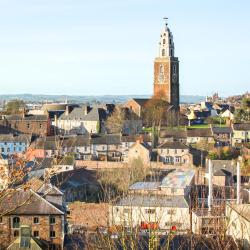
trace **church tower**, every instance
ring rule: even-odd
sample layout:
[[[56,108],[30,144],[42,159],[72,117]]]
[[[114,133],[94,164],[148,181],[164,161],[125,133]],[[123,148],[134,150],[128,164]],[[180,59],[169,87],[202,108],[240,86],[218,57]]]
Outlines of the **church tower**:
[[[162,98],[178,109],[179,107],[179,64],[178,57],[175,57],[175,50],[174,45],[173,36],[168,26],[167,19],[168,18],[164,18],[165,22],[164,28],[161,33],[160,37],[159,48],[158,56],[154,59],[154,96],[157,97]]]

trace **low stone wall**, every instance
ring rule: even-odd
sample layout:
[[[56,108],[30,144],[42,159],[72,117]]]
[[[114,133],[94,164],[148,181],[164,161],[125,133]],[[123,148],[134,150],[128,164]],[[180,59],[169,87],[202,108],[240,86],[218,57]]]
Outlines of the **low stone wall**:
[[[80,168],[95,169],[110,169],[123,168],[130,167],[130,165],[126,162],[119,162],[101,161],[89,161],[77,160],[76,159],[75,164],[76,169]],[[155,169],[189,169],[193,167],[185,166],[177,166],[164,164],[161,162],[150,162],[150,164],[148,167]]]
[[[79,168],[96,169],[108,169],[123,168],[128,167],[128,164],[124,162],[119,162],[101,161],[90,161],[76,160],[75,165],[76,169]]]

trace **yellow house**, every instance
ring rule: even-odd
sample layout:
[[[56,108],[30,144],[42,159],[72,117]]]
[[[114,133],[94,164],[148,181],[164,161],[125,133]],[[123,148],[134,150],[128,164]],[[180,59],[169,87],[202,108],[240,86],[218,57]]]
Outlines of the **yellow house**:
[[[234,145],[238,143],[241,143],[250,142],[250,123],[235,123],[237,124],[233,124],[233,133],[232,144]]]

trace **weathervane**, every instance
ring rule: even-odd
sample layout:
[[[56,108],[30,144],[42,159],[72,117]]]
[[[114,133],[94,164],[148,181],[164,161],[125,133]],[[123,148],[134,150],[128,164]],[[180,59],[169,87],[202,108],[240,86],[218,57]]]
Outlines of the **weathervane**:
[[[167,20],[168,22],[168,17],[164,17],[163,20],[165,21],[166,27],[168,25]]]

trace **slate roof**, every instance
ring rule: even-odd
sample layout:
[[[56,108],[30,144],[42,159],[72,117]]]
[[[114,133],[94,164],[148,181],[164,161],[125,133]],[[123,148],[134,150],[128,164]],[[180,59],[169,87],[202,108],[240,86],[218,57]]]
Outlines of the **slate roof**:
[[[160,182],[137,182],[135,183],[129,187],[129,190],[148,190],[146,191],[153,190],[157,190],[160,185]]]
[[[232,173],[224,169],[218,169],[220,170],[216,170],[213,174],[215,176],[231,176],[232,174]]]
[[[125,135],[121,137],[121,141],[124,142],[136,142],[138,140],[139,136],[137,135],[131,135],[125,136]],[[142,137],[143,141],[150,142],[151,142],[151,140],[150,135],[145,134],[143,135],[139,135]]]
[[[187,129],[187,137],[212,137],[212,133],[211,128],[195,128],[191,129]]]
[[[54,150],[59,149],[62,147],[70,147],[85,146],[89,146],[90,144],[90,138],[89,134],[85,134],[87,135],[82,135],[67,137],[58,137],[52,136],[41,138],[39,138],[32,143],[31,148],[41,149],[50,150]]]
[[[44,195],[48,194],[51,195],[58,195],[62,196],[63,194],[58,188],[54,186],[50,183],[44,183],[37,191],[37,193]]]
[[[213,167],[213,171],[214,173],[220,170],[225,170],[233,174],[234,175],[238,174],[237,173],[237,167],[236,162],[229,160],[212,160]],[[209,169],[208,164],[207,162],[205,172],[208,173],[209,173]]]
[[[131,100],[133,100],[138,104],[141,106],[145,106],[150,99],[148,98],[134,98]]]
[[[8,120],[18,120],[33,121],[46,121],[48,120],[48,116],[46,115],[25,115],[25,117],[22,116],[24,115],[7,115],[6,118]]]
[[[195,175],[194,171],[192,170],[185,170],[177,169],[173,171],[172,171],[165,177],[164,177],[160,186],[162,188],[184,188],[190,185],[191,182]]]
[[[188,208],[188,206],[187,202],[184,197],[185,196],[170,196],[150,195],[128,195],[128,196],[118,200],[115,204],[117,206],[131,206],[150,207],[173,207]]]
[[[25,191],[21,189],[17,189],[19,190],[16,190],[12,193],[8,194],[4,199],[0,201],[0,213],[5,213],[15,215],[63,215],[64,213],[60,210],[54,206],[32,190],[27,190]]]
[[[67,116],[65,111],[64,115],[63,113],[59,119],[60,120],[73,120],[92,121],[100,121],[105,120],[107,116],[106,111],[102,108],[95,107],[93,108],[86,114],[84,108],[82,107],[75,107]]]
[[[234,130],[245,131],[250,131],[250,123],[237,123],[233,125]]]
[[[20,142],[29,143],[31,140],[31,136],[23,135],[18,135],[14,136],[13,134],[2,134],[1,133],[0,138],[1,143],[2,141],[7,142]]]
[[[59,173],[51,178],[51,180],[52,184],[57,186],[61,189],[59,190],[66,190],[70,188],[75,188],[79,187],[83,185],[94,185],[98,186],[99,184],[96,179],[95,173],[91,171],[84,169],[78,169],[69,171],[66,172],[68,173],[64,172]]]
[[[100,144],[98,145],[116,145],[114,144],[118,145],[121,144],[121,135],[119,134],[105,134],[101,135],[97,135],[92,138],[91,141],[92,144],[96,145]]]
[[[212,132],[215,134],[228,134],[232,133],[232,128],[230,127],[212,127]]]
[[[158,146],[159,149],[186,149],[190,148],[186,145],[180,142],[175,141],[173,142],[166,142]]]
[[[160,132],[160,136],[163,138],[186,138],[187,136],[186,130],[164,130]]]

